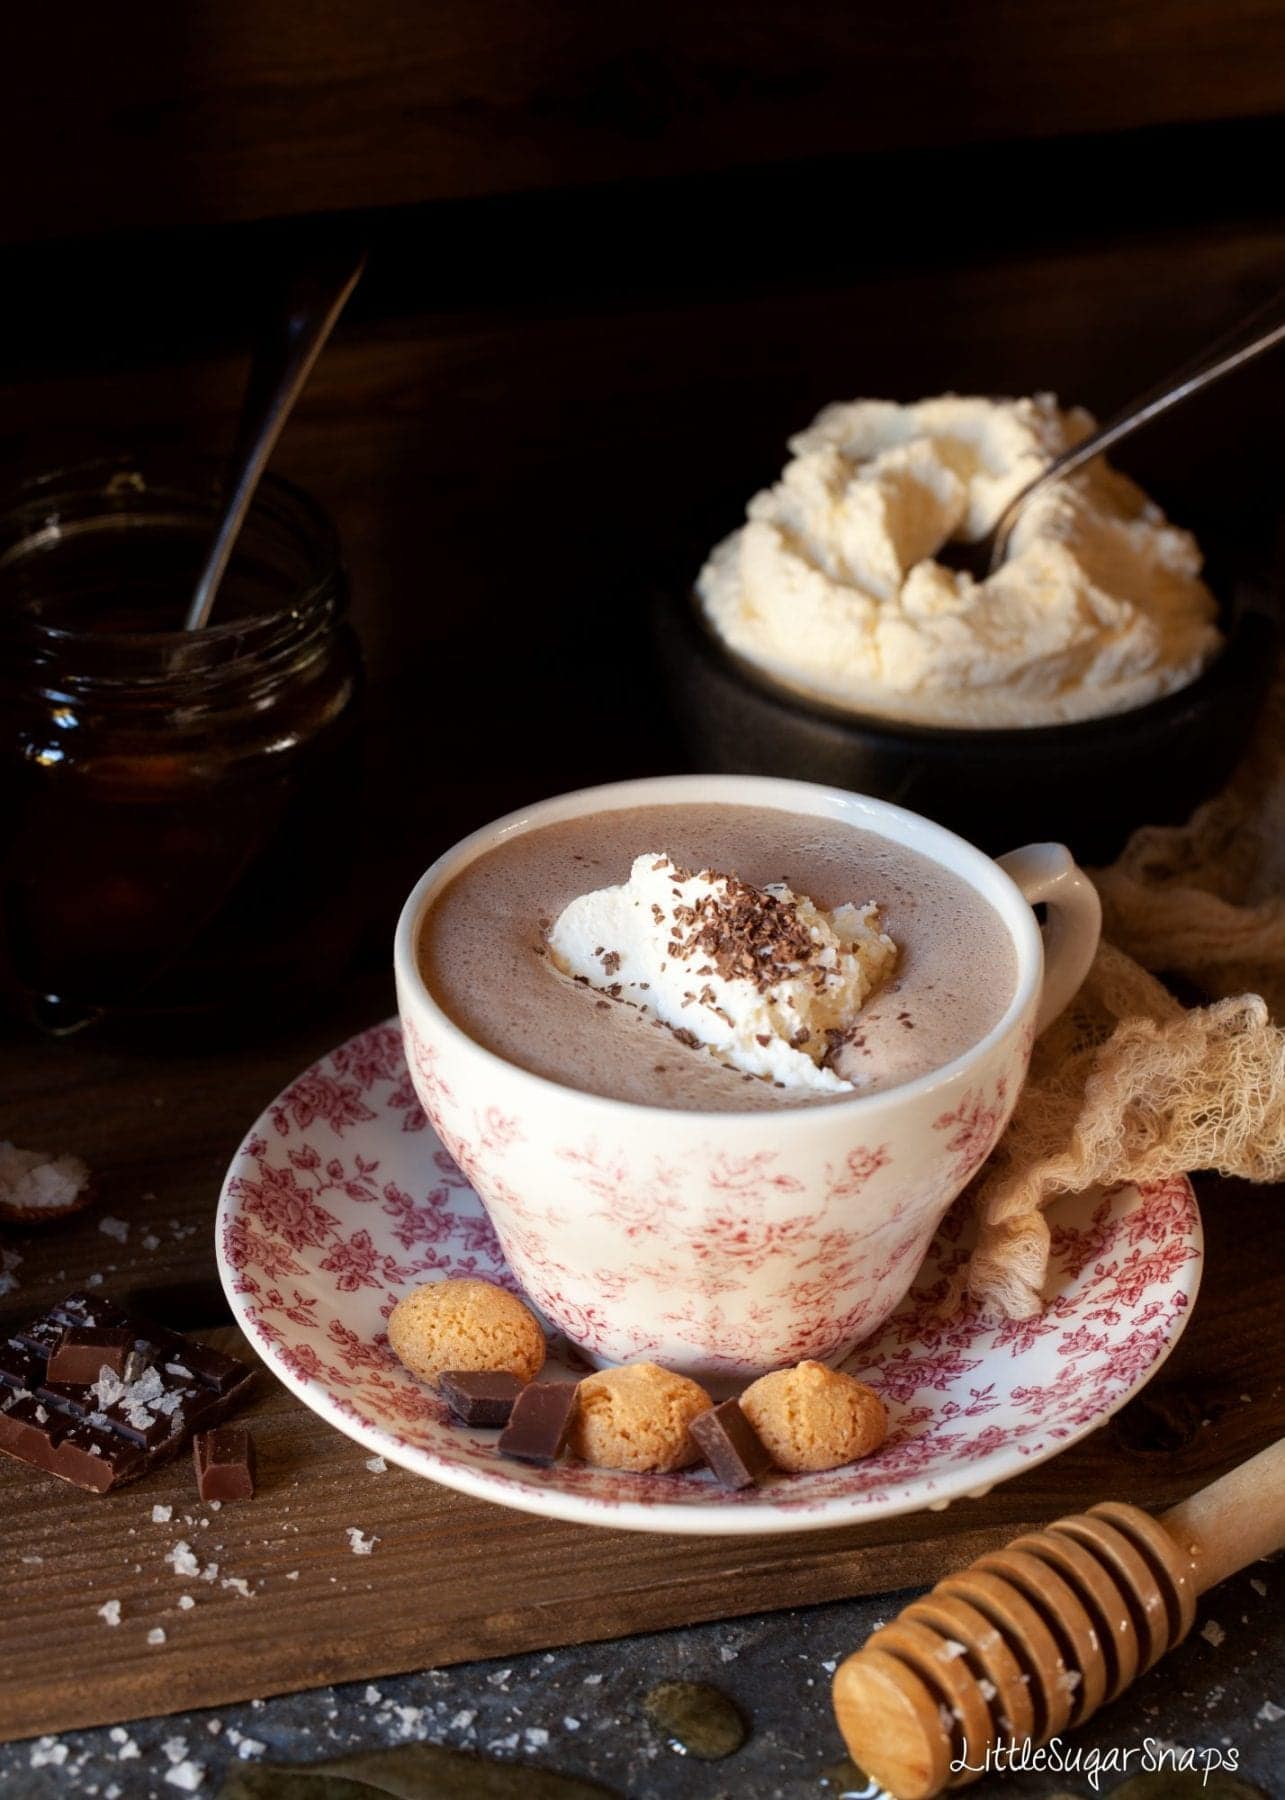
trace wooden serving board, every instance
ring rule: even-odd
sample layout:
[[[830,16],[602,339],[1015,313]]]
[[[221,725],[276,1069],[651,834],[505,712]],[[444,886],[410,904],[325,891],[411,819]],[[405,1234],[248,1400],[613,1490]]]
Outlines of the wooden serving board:
[[[319,1421],[263,1371],[246,1413],[260,1452],[260,1491],[251,1503],[201,1508],[187,1457],[112,1496],[89,1496],[0,1458],[0,1739],[62,1730],[331,1683],[927,1583],[1028,1526],[1110,1496],[1159,1507],[1176,1500],[1285,1431],[1285,1324],[1274,1283],[1285,1249],[1281,1193],[1208,1180],[1199,1185],[1209,1247],[1203,1288],[1185,1338],[1147,1391],[1081,1446],[970,1503],[859,1527],[756,1539],[669,1538],[542,1521],[462,1496],[396,1469],[369,1473],[366,1451]],[[96,1170],[97,1206],[55,1230],[0,1229],[0,1328],[97,1276],[106,1292],[225,1348],[239,1342],[227,1316],[213,1268],[212,1219],[220,1177],[246,1125],[300,1067],[386,1008],[383,975],[349,991],[342,1011],[286,1028],[247,1056],[213,1045],[141,1046],[91,1037],[60,1045],[0,1040],[1,1134],[29,1146],[76,1149]],[[209,1582],[177,1575],[166,1558],[180,1540],[220,1572]],[[353,1554],[349,1527],[377,1540],[370,1555]],[[110,1628],[97,1612],[107,1600],[121,1601],[121,1624]],[[152,1522],[153,1506],[173,1508],[169,1521]]]

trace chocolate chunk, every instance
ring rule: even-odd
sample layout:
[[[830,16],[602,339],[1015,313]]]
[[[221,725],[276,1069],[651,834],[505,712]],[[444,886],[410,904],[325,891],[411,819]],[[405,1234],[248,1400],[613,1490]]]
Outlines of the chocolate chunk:
[[[52,1382],[89,1385],[97,1381],[103,1368],[122,1378],[133,1365],[140,1374],[133,1334],[121,1327],[68,1326],[48,1361],[47,1379]]]
[[[514,1402],[508,1422],[498,1442],[498,1449],[504,1455],[540,1466],[551,1466],[559,1457],[567,1440],[575,1410],[577,1385],[572,1383],[534,1382],[525,1387]]]
[[[204,1501],[230,1501],[253,1498],[255,1462],[253,1440],[246,1429],[226,1426],[197,1434],[193,1441],[194,1460],[199,1496]]]
[[[240,1400],[254,1376],[250,1365],[195,1344],[145,1319],[134,1318],[103,1296],[76,1294],[30,1322],[0,1344],[0,1449],[33,1467],[101,1493],[134,1479],[177,1452],[197,1426],[210,1428]],[[94,1365],[76,1364],[84,1378],[61,1378],[67,1363],[58,1359],[65,1346]],[[124,1348],[123,1373],[112,1368],[112,1355]]]
[[[523,1384],[518,1377],[506,1371],[461,1371],[442,1373],[438,1385],[455,1418],[464,1424],[480,1427],[501,1427],[507,1424],[516,1401],[523,1390]]]
[[[689,1433],[716,1477],[726,1488],[739,1489],[751,1486],[773,1467],[772,1458],[735,1399],[731,1399],[698,1415],[689,1424]]]

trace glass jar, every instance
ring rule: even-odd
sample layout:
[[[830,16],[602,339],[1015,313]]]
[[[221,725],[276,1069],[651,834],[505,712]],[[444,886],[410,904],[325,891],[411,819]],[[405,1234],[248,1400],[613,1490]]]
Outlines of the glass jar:
[[[180,624],[215,523],[218,473],[198,463],[122,458],[58,471],[23,485],[0,509],[0,949],[5,984],[26,1014],[51,1029],[72,1029],[108,1009],[195,1007],[261,994],[293,976],[332,970],[343,928],[335,909],[356,858],[350,836],[358,777],[354,731],[362,670],[336,534],[323,512],[302,492],[275,478],[262,481],[206,630],[187,633]]]

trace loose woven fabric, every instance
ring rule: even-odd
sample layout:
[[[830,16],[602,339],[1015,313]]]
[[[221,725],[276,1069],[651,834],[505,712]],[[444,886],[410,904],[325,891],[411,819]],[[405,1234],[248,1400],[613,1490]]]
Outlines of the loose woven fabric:
[[[969,1294],[981,1304],[1017,1318],[1040,1311],[1050,1242],[1043,1211],[1058,1195],[1206,1169],[1263,1182],[1285,1178],[1285,1033],[1272,1018],[1285,1019],[1285,687],[1282,680],[1274,692],[1251,750],[1229,787],[1179,828],[1141,828],[1113,866],[1093,873],[1104,905],[1104,941],[1080,994],[1036,1044],[1029,1077],[1008,1130],[977,1184],[978,1242],[967,1272]],[[1155,977],[1180,975],[1214,1000],[1189,1011]]]

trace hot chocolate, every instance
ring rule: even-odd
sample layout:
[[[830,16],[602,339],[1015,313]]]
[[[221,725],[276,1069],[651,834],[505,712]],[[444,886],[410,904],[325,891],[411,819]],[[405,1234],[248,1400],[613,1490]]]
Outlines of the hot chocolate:
[[[421,927],[418,954],[422,977],[439,1005],[473,1039],[505,1060],[570,1088],[638,1104],[687,1110],[735,1111],[829,1103],[911,1080],[959,1056],[998,1023],[1016,990],[1017,963],[1009,932],[993,906],[963,878],[887,838],[832,819],[746,805],[675,803],[601,812],[514,834],[467,865],[434,901]],[[550,957],[547,934],[569,901],[627,879],[636,856],[662,848],[680,869],[722,871],[760,889],[781,882],[825,911],[877,902],[880,926],[898,947],[894,971],[865,1001],[829,1065],[846,1086],[792,1088],[743,1073],[635,1006],[567,978]]]

